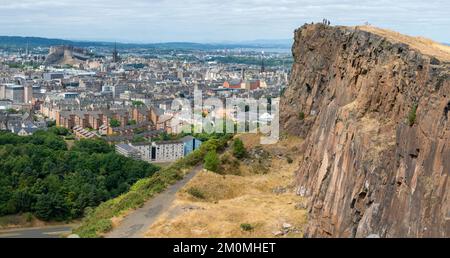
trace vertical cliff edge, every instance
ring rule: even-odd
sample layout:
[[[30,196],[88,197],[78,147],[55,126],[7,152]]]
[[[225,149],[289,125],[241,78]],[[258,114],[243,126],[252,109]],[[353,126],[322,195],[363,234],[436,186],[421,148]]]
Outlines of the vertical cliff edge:
[[[396,33],[370,27],[335,27],[319,24],[302,26],[295,33],[295,42],[292,49],[294,60],[290,82],[281,99],[280,123],[286,133],[302,136],[305,140],[299,150],[299,155],[303,155],[297,171],[298,194],[308,198],[309,223],[305,235],[309,237],[327,236],[336,237],[450,237],[450,48],[419,38],[413,38]]]

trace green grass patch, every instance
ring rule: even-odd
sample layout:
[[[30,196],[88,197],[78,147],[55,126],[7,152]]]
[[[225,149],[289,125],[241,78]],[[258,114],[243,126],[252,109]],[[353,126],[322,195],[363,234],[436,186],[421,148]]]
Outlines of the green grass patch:
[[[416,120],[416,115],[418,104],[414,104],[410,111],[408,115],[408,122],[409,126],[413,126]]]
[[[298,119],[301,121],[303,121],[305,118],[305,113],[301,111],[300,111],[298,115]]]
[[[194,197],[200,199],[205,199],[205,197],[202,191],[199,189],[195,187],[192,187],[188,189],[187,192]]]

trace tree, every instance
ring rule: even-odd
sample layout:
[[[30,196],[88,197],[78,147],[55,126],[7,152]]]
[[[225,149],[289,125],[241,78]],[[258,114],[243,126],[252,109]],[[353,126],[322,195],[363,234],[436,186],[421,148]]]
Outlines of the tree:
[[[70,132],[67,128],[55,126],[48,128],[48,131],[56,135],[65,136],[69,135],[70,133]]]
[[[132,106],[137,107],[143,106],[145,104],[141,101],[132,101]]]
[[[141,136],[135,136],[132,140],[133,143],[139,143],[148,141],[145,139],[147,138],[145,138]]]
[[[110,122],[110,126],[114,128],[114,127],[118,127],[122,124],[119,123],[121,122],[116,119],[111,119]]]
[[[101,139],[82,139],[80,140],[75,142],[74,146],[72,148],[73,151],[84,152],[91,154],[96,153],[109,153],[114,151],[114,149],[105,141]]]
[[[55,193],[50,193],[48,194],[44,194],[39,196],[36,202],[34,207],[36,216],[44,220],[54,219],[62,221],[68,217],[68,208],[66,204],[62,195]]]
[[[206,155],[204,159],[204,165],[205,169],[215,172],[219,171],[218,170],[219,163],[220,161],[216,152],[214,151],[209,151]]]
[[[6,132],[0,132],[0,216],[4,215],[30,212],[37,217],[44,220],[62,220],[79,218],[87,207],[94,207],[102,202],[126,192],[137,180],[151,176],[160,168],[143,161],[138,161],[116,154],[113,147],[103,140],[97,139],[93,140],[87,139],[76,141],[71,149],[67,149],[62,137],[47,131],[38,131],[34,135],[22,137]]]
[[[234,140],[233,145],[233,154],[236,158],[240,159],[244,158],[247,154],[247,152],[242,141],[243,140],[237,139]]]

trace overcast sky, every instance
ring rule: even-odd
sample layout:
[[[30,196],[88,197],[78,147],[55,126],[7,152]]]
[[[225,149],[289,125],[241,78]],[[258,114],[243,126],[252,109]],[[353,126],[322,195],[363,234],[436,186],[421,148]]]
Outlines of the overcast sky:
[[[398,0],[394,1],[360,0],[0,0],[0,35],[38,36],[69,39],[92,40],[115,40],[125,42],[156,42],[179,41],[209,42],[240,41],[259,39],[291,39],[294,29],[310,21],[318,22],[325,18],[329,19],[333,24],[346,25],[357,25],[366,22],[380,27],[392,29],[407,34],[424,36],[442,42],[450,42],[450,0]]]

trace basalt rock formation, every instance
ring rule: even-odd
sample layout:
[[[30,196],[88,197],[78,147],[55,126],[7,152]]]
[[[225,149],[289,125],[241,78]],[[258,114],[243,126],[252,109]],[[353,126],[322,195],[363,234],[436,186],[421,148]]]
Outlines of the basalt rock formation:
[[[285,132],[301,136],[306,140],[298,151],[303,155],[297,174],[298,194],[308,198],[309,223],[304,236],[310,237],[450,237],[450,48],[425,39],[409,37],[396,33],[371,27],[335,27],[322,24],[301,26],[295,33],[295,42],[292,49],[294,61],[289,85],[281,99],[280,122]]]

